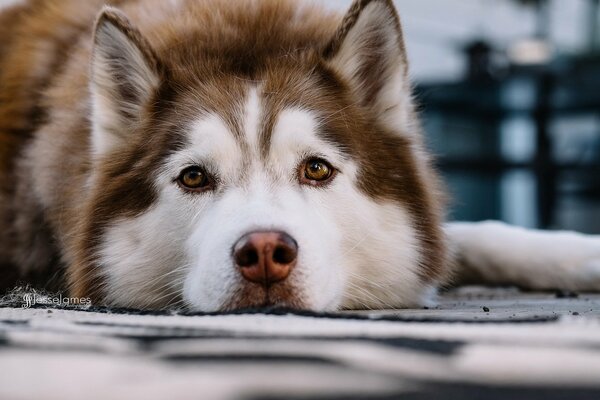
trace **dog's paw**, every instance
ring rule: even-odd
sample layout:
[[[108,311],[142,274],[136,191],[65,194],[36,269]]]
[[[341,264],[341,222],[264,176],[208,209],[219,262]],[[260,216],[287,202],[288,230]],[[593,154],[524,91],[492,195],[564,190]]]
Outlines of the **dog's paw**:
[[[557,281],[555,287],[567,289],[585,291],[600,291],[600,237],[584,235],[570,232],[557,232],[555,233],[549,233],[545,242],[546,246],[544,258],[548,264],[556,270],[556,275],[549,271],[550,275],[556,277]]]
[[[580,290],[587,290],[596,291],[600,292],[600,254],[599,256],[585,261],[579,265],[574,268],[579,276],[578,281],[580,282],[579,286],[583,288]]]
[[[496,222],[450,224],[447,228],[447,232],[456,249],[458,262],[465,264],[459,272],[468,273],[485,283],[496,284],[511,284],[530,289],[562,289],[578,291],[600,291],[600,236],[596,236],[564,231],[549,231],[529,230]]]
[[[600,291],[600,238],[596,236],[589,236],[572,232],[540,232],[536,242],[532,247],[532,251],[521,261],[526,271],[528,266],[533,265],[532,274],[529,278],[533,288],[548,289],[565,289],[577,291]]]

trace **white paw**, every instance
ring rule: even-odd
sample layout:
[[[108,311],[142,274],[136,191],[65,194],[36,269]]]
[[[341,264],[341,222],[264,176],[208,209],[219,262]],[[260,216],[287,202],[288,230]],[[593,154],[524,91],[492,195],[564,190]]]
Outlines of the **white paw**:
[[[600,291],[600,256],[586,261],[581,265],[575,268],[579,274],[580,286],[583,288],[580,290]]]
[[[461,260],[466,262],[471,270],[484,280],[482,283],[502,284],[511,284],[532,289],[565,289],[579,291],[600,291],[600,236],[586,235],[573,232],[528,230],[496,222],[449,224],[447,232],[460,253]]]

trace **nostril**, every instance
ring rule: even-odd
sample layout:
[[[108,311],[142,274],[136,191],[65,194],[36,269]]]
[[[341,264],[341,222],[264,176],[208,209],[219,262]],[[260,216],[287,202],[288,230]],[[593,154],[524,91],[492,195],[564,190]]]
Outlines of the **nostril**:
[[[296,250],[287,246],[281,245],[277,246],[273,253],[272,259],[275,263],[282,264],[289,264],[293,262],[296,258],[297,254]]]
[[[291,271],[296,265],[298,253],[298,246],[295,240],[289,235],[284,232],[268,231],[258,231],[249,233],[241,237],[232,249],[232,257],[242,276],[248,281],[260,284],[268,289],[269,285],[285,280],[289,276]]]
[[[245,247],[235,252],[235,261],[238,266],[243,267],[248,267],[257,264],[259,260],[259,256],[257,250],[252,246],[245,246]]]

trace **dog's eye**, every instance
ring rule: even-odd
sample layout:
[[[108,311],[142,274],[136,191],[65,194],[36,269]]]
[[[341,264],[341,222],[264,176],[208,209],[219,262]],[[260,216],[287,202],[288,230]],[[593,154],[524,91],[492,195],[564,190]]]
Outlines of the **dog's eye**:
[[[200,167],[196,166],[192,166],[183,170],[178,178],[178,183],[184,188],[193,191],[201,191],[206,189],[211,186],[211,182],[209,178],[207,173]]]
[[[333,176],[335,172],[334,168],[327,162],[321,159],[314,158],[306,161],[303,166],[300,177],[302,183],[315,184],[321,184],[325,183],[330,180]]]

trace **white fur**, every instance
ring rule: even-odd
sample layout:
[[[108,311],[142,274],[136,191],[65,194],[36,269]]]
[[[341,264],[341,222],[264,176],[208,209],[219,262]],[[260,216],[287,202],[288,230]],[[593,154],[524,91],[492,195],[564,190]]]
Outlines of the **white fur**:
[[[24,0],[0,0],[0,10],[10,7],[11,7],[23,4],[27,1]]]
[[[190,146],[174,154],[167,160],[161,181],[161,185],[166,185],[179,175],[180,170],[193,165],[199,165],[207,167],[210,173],[217,174],[228,184],[237,179],[240,172],[239,166],[244,161],[240,146],[231,133],[225,122],[219,115],[213,113],[201,117],[190,126],[188,139]]]
[[[159,308],[169,303],[179,304],[183,281],[188,266],[185,260],[182,243],[189,234],[187,230],[187,220],[193,216],[191,210],[173,208],[177,204],[168,192],[164,192],[155,206],[137,218],[116,220],[106,231],[104,242],[98,254],[106,291],[109,295],[106,301],[110,304],[121,306],[136,307]]]
[[[474,273],[488,283],[513,283],[523,287],[534,289],[554,289],[559,288],[575,290],[600,290],[600,236],[588,236],[572,232],[535,231],[507,225],[499,222],[488,221],[480,223],[450,223],[445,228],[459,260],[464,262],[465,274]]]
[[[261,100],[259,97],[257,87],[252,87],[249,92],[249,95],[246,104],[244,118],[244,128],[245,140],[255,157],[259,156],[260,148],[259,150],[260,144],[259,142],[260,136],[259,128],[261,120],[260,119],[262,114],[261,105]]]

